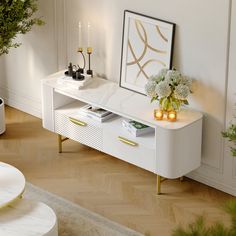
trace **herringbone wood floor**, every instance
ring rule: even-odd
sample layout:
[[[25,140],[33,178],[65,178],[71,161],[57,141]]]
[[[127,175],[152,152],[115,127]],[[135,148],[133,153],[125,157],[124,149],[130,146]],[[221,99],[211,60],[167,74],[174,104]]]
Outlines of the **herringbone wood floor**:
[[[163,194],[159,196],[155,195],[156,183],[156,176],[153,174],[93,149],[70,140],[63,144],[63,153],[58,155],[57,148],[57,135],[43,129],[41,124],[41,120],[12,108],[6,107],[7,129],[6,133],[0,136],[0,160],[13,165],[20,169],[24,174],[29,182],[81,205],[108,218],[148,235],[159,236],[169,236],[174,228],[180,224],[185,225],[191,222],[199,215],[203,214],[206,218],[208,223],[210,224],[218,220],[228,223],[229,219],[222,209],[222,204],[232,197],[214,189],[188,179],[183,182],[176,180],[168,180],[163,183],[162,188]]]

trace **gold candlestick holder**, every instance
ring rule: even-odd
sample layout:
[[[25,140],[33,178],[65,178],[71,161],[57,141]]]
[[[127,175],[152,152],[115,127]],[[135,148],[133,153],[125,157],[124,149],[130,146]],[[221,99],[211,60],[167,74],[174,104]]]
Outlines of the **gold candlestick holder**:
[[[88,65],[89,67],[87,71],[87,74],[92,76],[93,78],[93,70],[91,70],[91,61],[92,47],[87,47],[88,61],[89,64]]]

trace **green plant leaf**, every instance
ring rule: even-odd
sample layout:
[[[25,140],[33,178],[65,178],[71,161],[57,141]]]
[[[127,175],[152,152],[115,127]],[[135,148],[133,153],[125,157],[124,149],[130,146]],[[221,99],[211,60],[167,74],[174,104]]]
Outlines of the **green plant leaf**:
[[[161,104],[162,109],[164,110],[168,110],[169,104],[169,99],[167,98],[163,98]]]
[[[236,124],[231,124],[227,129],[226,131],[222,132],[221,131],[222,137],[227,138],[231,143],[232,141],[235,147],[236,144]],[[232,156],[236,157],[236,148],[234,147],[231,147],[231,152]]]
[[[180,227],[175,230],[172,235],[173,236],[236,236],[236,200],[233,200],[226,203],[225,209],[231,217],[231,226],[229,227],[224,226],[222,223],[217,223],[210,227],[206,227],[205,225],[205,221],[206,221],[203,217],[199,217],[194,223],[190,224],[186,228]]]
[[[44,21],[40,18],[34,17],[34,13],[38,10],[37,5],[37,0],[26,0],[22,1],[18,0],[1,0],[0,9],[0,56],[8,53],[11,48],[17,48],[22,44],[14,42],[18,34],[24,34],[30,31],[34,25],[43,25]]]
[[[205,221],[203,217],[199,217],[196,221],[188,226],[187,229],[183,229],[182,227],[178,228],[172,235],[173,236],[210,236],[210,229],[207,229],[205,226]]]
[[[186,105],[189,105],[189,102],[186,100],[185,100],[182,102]]]
[[[155,101],[156,99],[157,101],[157,97],[152,97],[151,102],[151,103]]]

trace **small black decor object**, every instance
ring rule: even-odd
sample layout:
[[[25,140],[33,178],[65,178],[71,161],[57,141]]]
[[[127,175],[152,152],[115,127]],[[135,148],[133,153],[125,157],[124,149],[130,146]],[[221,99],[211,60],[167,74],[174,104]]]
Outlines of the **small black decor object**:
[[[81,81],[85,79],[85,76],[81,74],[80,69],[79,69],[73,74],[72,78],[75,80]]]
[[[73,76],[73,68],[72,63],[69,63],[68,70],[68,74],[69,76]]]
[[[81,46],[78,50],[78,54],[79,52],[83,59],[83,66],[81,67],[78,63],[78,70],[82,75],[84,73],[85,65],[86,67],[86,62],[85,57],[83,53],[83,49]]]
[[[71,62],[70,61],[68,68],[68,69],[65,73],[66,76],[68,76],[72,77],[74,72],[73,70],[73,66]]]

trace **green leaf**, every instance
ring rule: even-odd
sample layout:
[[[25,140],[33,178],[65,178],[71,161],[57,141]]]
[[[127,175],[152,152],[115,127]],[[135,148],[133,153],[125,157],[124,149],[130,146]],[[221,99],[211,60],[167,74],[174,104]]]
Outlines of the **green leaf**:
[[[185,100],[182,102],[186,105],[189,105],[189,102],[186,100]]]
[[[15,38],[16,38],[18,34],[24,34],[30,31],[35,24],[40,26],[44,24],[44,21],[40,18],[34,17],[34,13],[38,10],[37,5],[37,0],[23,0],[25,1],[17,0],[1,0],[0,9],[0,56],[8,53],[11,48],[17,48],[22,44],[13,42]]]
[[[227,129],[226,131],[222,132],[221,131],[222,137],[227,138],[229,142],[233,142],[234,146],[236,145],[236,124],[231,124]],[[232,156],[236,157],[236,148],[232,147],[231,148],[231,152]]]
[[[157,97],[152,97],[151,102],[151,103],[156,100],[157,100]]]
[[[232,200],[228,202],[227,203],[225,207],[226,212],[231,216],[231,224],[228,228],[220,222],[215,224],[210,227],[206,227],[205,222],[206,221],[203,217],[199,217],[196,221],[190,224],[186,228],[180,227],[175,230],[172,235],[173,236],[235,236],[236,234],[236,200]]]
[[[162,109],[164,110],[168,110],[169,106],[169,102],[168,98],[163,98],[161,105]]]

